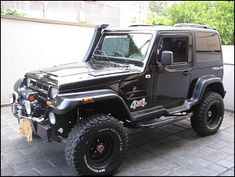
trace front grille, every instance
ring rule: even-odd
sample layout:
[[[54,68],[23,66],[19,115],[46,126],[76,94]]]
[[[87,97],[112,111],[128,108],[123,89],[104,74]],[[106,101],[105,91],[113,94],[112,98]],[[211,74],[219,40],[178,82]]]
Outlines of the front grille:
[[[29,88],[33,90],[38,92],[39,94],[40,95],[46,98],[48,96],[49,88],[50,88],[49,85],[38,80],[30,79]]]

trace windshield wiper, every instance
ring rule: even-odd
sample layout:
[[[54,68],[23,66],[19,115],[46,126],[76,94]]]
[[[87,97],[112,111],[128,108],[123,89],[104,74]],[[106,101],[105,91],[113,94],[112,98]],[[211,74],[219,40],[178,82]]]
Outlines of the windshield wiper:
[[[120,56],[124,58],[125,58],[124,54],[121,52],[117,51],[113,51],[115,57],[116,56]]]
[[[129,64],[128,66],[128,60],[124,55],[122,52],[118,51],[113,51],[114,55],[114,56],[123,58],[125,63],[124,63],[126,68],[128,68]]]
[[[99,49],[98,49],[93,53],[100,55],[107,56],[104,51],[103,51]]]
[[[95,54],[99,55],[103,57],[108,60],[109,65],[110,67],[110,59],[106,54],[105,52],[97,48],[94,53]],[[93,54],[93,56],[94,56],[94,55]]]

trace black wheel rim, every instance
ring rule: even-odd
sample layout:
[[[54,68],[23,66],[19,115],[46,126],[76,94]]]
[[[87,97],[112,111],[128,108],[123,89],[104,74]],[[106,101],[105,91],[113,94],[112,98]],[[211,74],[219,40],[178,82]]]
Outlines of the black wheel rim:
[[[115,155],[117,155],[116,147],[118,146],[117,142],[117,138],[112,134],[107,133],[106,131],[95,136],[88,146],[88,151],[87,155],[88,159],[88,163],[92,166],[96,168],[103,168],[110,164]]]
[[[220,122],[221,118],[221,113],[219,108],[219,104],[217,103],[213,103],[210,107],[207,113],[207,124],[209,128],[214,128],[218,126]]]

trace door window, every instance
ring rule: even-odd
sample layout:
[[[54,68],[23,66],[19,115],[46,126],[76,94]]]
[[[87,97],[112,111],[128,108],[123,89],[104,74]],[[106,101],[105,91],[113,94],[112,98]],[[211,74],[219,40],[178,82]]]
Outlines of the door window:
[[[160,43],[157,50],[157,57],[160,63],[161,61],[161,53],[164,51],[169,51],[173,52],[173,62],[176,63],[184,62],[188,62],[188,37],[165,37],[160,40]]]

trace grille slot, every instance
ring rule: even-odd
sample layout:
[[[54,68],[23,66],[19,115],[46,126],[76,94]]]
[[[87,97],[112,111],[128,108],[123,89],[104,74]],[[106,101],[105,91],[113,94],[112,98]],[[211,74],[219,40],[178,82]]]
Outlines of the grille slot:
[[[48,84],[42,82],[37,80],[31,79],[30,81],[29,88],[33,90],[38,92],[38,94],[46,98],[48,96],[49,88],[50,88]]]

